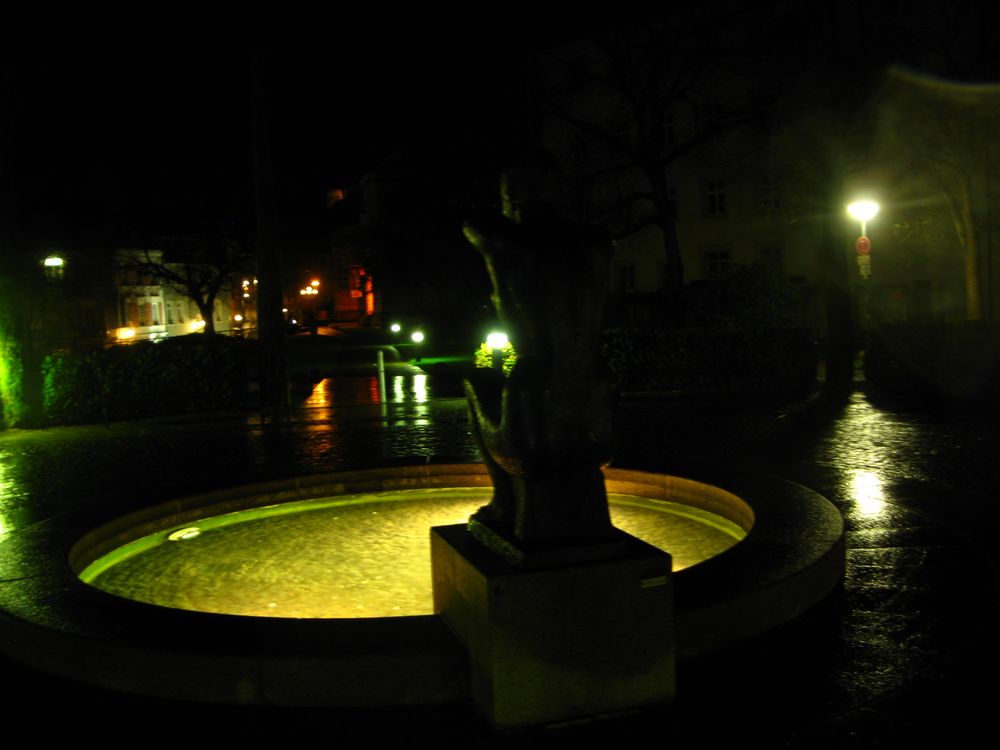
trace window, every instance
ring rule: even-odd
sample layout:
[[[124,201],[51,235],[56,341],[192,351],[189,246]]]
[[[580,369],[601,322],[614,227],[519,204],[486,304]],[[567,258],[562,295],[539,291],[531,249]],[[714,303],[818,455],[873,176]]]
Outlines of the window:
[[[731,268],[731,253],[729,247],[711,247],[703,249],[703,259],[704,277],[707,279],[718,279],[727,275]]]
[[[706,183],[705,188],[705,211],[708,216],[721,216],[726,215],[727,211],[726,192],[726,184],[724,180],[714,180]]]

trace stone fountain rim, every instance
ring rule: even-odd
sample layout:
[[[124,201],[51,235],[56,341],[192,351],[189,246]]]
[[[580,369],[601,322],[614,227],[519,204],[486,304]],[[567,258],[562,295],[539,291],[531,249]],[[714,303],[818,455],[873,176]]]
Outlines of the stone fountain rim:
[[[354,706],[436,703],[464,700],[465,654],[436,615],[362,619],[306,620],[225,615],[169,609],[117,597],[80,582],[75,573],[144,526],[184,525],[206,515],[330,495],[438,487],[487,486],[491,483],[482,464],[423,464],[341,471],[252,484],[176,499],[117,517],[67,540],[46,576],[0,602],[0,645],[14,658],[48,672],[101,687],[166,698],[245,704]],[[604,469],[609,491],[684,502],[721,514],[749,531],[746,538],[722,554],[675,574],[675,609],[678,659],[692,660],[752,638],[797,617],[826,596],[842,580],[844,569],[844,532],[842,516],[826,499],[801,485],[749,474],[689,465],[671,467],[669,472],[614,467]]]

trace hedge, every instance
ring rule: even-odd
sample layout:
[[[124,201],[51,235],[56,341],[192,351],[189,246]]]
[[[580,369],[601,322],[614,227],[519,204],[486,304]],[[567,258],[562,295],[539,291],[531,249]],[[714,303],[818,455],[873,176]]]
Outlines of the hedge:
[[[247,343],[222,337],[198,334],[164,340],[160,343],[142,342],[81,353],[57,352],[47,357],[43,364],[44,392],[43,408],[46,421],[51,424],[80,423],[231,409],[244,406],[247,387],[244,349]]]

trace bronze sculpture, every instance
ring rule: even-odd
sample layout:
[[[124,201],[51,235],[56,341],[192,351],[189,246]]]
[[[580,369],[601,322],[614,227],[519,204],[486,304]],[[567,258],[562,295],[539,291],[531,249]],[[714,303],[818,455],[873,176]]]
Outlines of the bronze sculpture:
[[[557,183],[552,169],[532,165],[506,173],[502,186],[503,214],[466,222],[464,235],[484,258],[493,286],[492,298],[500,318],[517,350],[517,361],[508,379],[496,370],[478,370],[465,382],[474,434],[494,484],[493,500],[470,518],[470,530],[477,539],[509,559],[522,563],[543,550],[600,545],[613,537],[602,470],[610,459],[615,391],[609,371],[600,358],[601,329],[612,243],[601,230],[562,218],[554,197]]]

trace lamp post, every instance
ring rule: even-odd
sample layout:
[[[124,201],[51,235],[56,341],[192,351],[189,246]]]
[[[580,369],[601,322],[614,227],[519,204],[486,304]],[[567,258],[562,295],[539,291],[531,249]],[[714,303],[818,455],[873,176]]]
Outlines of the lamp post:
[[[860,274],[865,280],[871,276],[871,261],[870,257],[871,243],[866,233],[867,222],[879,213],[880,205],[872,200],[860,200],[850,203],[847,207],[848,213],[856,220],[860,222],[861,228],[860,235],[856,241],[855,246]]]
[[[855,247],[859,271],[862,278],[861,303],[861,317],[864,334],[866,339],[870,330],[870,287],[871,265],[871,242],[866,233],[867,222],[876,216],[880,208],[877,202],[870,200],[859,200],[851,203],[846,207],[850,216],[860,222],[860,235],[855,242]]]

